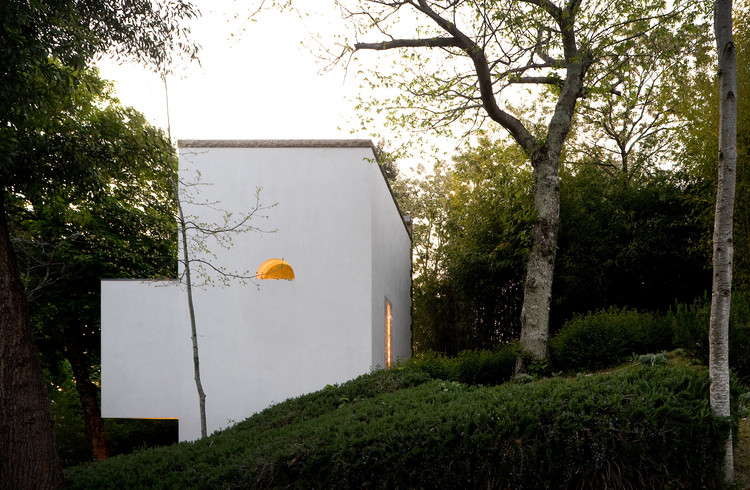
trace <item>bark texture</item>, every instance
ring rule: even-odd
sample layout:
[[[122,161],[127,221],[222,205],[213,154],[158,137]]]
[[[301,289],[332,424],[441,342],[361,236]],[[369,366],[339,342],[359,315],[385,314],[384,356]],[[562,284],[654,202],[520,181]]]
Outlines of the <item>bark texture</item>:
[[[710,405],[716,414],[725,417],[730,416],[729,355],[728,335],[731,300],[733,251],[733,220],[736,174],[737,146],[736,138],[737,126],[737,72],[736,55],[732,31],[732,0],[717,0],[715,4],[714,23],[717,46],[720,100],[718,174],[718,181],[713,239],[713,278],[709,338]],[[726,444],[723,469],[725,482],[731,484],[734,479],[732,437],[731,430]]]
[[[95,461],[107,459],[109,455],[105,437],[104,425],[99,404],[97,386],[90,380],[89,367],[83,355],[73,346],[69,346],[66,350],[66,356],[71,365],[76,384],[76,387],[83,410],[85,433],[91,449],[92,457]]]
[[[532,362],[548,358],[549,316],[554,268],[556,255],[559,226],[560,191],[559,187],[558,162],[549,157],[546,151],[535,157],[541,160],[534,165],[533,182],[535,217],[532,227],[532,241],[527,263],[527,268],[521,316],[521,330],[520,343],[524,356],[519,356],[516,371],[520,373],[526,370],[524,355],[530,357]]]
[[[5,214],[2,189],[0,189],[0,488],[19,490],[55,489],[63,487],[63,477],[54,434],[52,417],[37,349],[32,336],[27,301],[10,241]]]
[[[530,155],[533,169],[533,184],[535,217],[532,228],[532,240],[528,259],[521,316],[521,330],[520,345],[522,352],[516,363],[516,375],[527,371],[526,360],[533,362],[549,359],[549,316],[560,219],[559,162],[565,140],[569,133],[576,103],[582,92],[585,74],[590,63],[584,55],[580,63],[571,63],[567,70],[567,76],[548,129],[546,145],[538,149],[526,148]]]

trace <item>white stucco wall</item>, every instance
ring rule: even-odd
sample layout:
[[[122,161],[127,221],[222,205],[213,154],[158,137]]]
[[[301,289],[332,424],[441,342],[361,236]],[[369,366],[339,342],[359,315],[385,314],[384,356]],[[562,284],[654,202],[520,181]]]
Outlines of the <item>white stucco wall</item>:
[[[101,282],[101,340],[102,344],[101,377],[102,414],[106,417],[159,418],[179,418],[182,414],[175,410],[181,405],[186,388],[183,373],[192,367],[191,348],[187,310],[180,307],[181,289],[178,283],[164,281],[106,280]]]
[[[372,362],[373,366],[385,366],[385,299],[391,303],[392,329],[391,350],[392,362],[411,357],[411,239],[396,204],[377,164],[370,163],[371,180],[372,238]]]
[[[220,207],[237,215],[255,205],[255,187],[262,187],[260,195],[262,205],[278,204],[254,217],[252,224],[271,233],[250,232],[234,236],[229,250],[211,245],[219,263],[230,271],[254,271],[268,258],[283,258],[294,268],[295,281],[259,281],[255,284],[207,287],[195,291],[195,297],[203,386],[207,394],[208,432],[230,425],[275,402],[348,380],[383,362],[383,296],[389,296],[400,321],[408,317],[409,292],[402,289],[404,279],[387,279],[408,251],[403,224],[394,244],[390,243],[395,221],[401,222],[391,198],[374,162],[371,147],[216,147],[202,148],[203,142],[189,142],[180,149],[180,172],[182,180],[195,181],[195,169],[200,169],[199,195],[191,198],[195,202],[221,202]],[[129,281],[103,281],[102,286],[102,410],[105,417],[179,417],[181,441],[199,438],[198,401],[193,377],[192,354],[184,291],[181,286]],[[205,206],[186,204],[186,212],[207,222],[219,215]],[[398,353],[406,353],[399,333]],[[372,345],[377,336],[380,346]]]

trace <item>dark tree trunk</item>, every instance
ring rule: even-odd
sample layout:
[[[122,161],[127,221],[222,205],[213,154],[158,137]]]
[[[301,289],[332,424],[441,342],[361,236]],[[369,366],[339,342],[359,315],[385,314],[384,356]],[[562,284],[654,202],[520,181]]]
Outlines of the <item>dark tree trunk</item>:
[[[92,457],[96,461],[108,458],[109,454],[105,438],[104,426],[98,399],[98,389],[90,379],[89,366],[85,358],[74,346],[68,345],[66,349],[66,356],[71,365],[76,383],[76,387],[82,407],[84,417],[85,433],[91,449]]]
[[[28,489],[33,490],[63,488],[61,465],[57,451],[52,417],[37,349],[32,336],[27,300],[10,241],[4,207],[4,192],[0,188],[0,488],[17,490]]]

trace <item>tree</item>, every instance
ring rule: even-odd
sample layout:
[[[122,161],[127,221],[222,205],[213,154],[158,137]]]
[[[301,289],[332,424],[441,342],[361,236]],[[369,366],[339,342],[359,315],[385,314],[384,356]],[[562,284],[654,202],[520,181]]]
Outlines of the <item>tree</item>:
[[[34,121],[42,115],[55,115],[50,108],[75,85],[79,73],[97,54],[107,51],[160,66],[168,66],[174,52],[195,56],[196,48],[187,38],[189,31],[179,23],[198,14],[189,3],[178,0],[155,6],[149,0],[124,1],[95,0],[84,2],[69,0],[30,3],[18,0],[6,0],[0,3],[0,105],[0,267],[0,486],[7,488],[58,488],[62,486],[62,476],[42,374],[30,327],[28,306],[8,231],[8,216],[6,206],[9,194],[52,191],[62,183],[79,182],[83,186],[94,181],[94,169],[55,159],[25,165],[16,160],[14,154],[21,135],[35,132]]]
[[[408,122],[418,121],[417,127],[445,126],[465,118],[481,119],[486,116],[506,130],[527,155],[533,170],[534,221],[526,271],[521,319],[521,346],[525,354],[519,357],[518,372],[525,370],[525,359],[542,360],[548,357],[549,313],[559,225],[559,165],[564,143],[570,132],[577,101],[584,95],[590,96],[611,90],[602,74],[617,69],[607,63],[617,57],[617,47],[651,30],[657,25],[678,21],[675,12],[668,12],[662,2],[608,2],[569,0],[559,5],[550,1],[526,0],[487,4],[465,1],[441,2],[425,0],[361,0],[356,7],[343,6],[345,14],[359,21],[355,32],[361,36],[373,31],[383,38],[374,42],[353,42],[353,51],[407,49],[400,78],[390,72],[374,73],[375,84],[400,87],[406,100],[399,96],[391,107],[419,108],[422,112],[413,112]],[[552,108],[550,117],[545,122],[524,119],[521,108],[512,102],[505,89],[526,84],[541,85]],[[416,13],[414,37],[400,38],[408,13]],[[441,53],[441,61],[430,65],[417,53],[418,47]],[[599,64],[604,68],[590,70]]]
[[[265,232],[251,223],[253,218],[267,218],[259,214],[277,205],[263,206],[260,201],[260,188],[256,189],[254,206],[248,211],[237,216],[217,207],[220,203],[201,200],[200,187],[211,183],[200,182],[200,173],[196,177],[196,181],[179,180],[177,166],[172,160],[170,164],[169,180],[171,185],[171,197],[177,212],[176,216],[180,247],[178,261],[180,265],[179,280],[185,284],[187,304],[190,322],[193,357],[194,377],[198,396],[202,439],[207,437],[206,404],[206,396],[201,379],[197,324],[195,312],[193,291],[195,278],[202,277],[204,285],[212,283],[216,279],[226,286],[232,280],[246,281],[256,279],[256,274],[250,271],[230,271],[220,264],[215,262],[216,257],[212,250],[214,246],[227,248],[231,246],[233,234],[252,232]],[[186,204],[194,209],[198,206],[208,206],[220,217],[218,221],[209,223],[200,221],[198,216],[186,214]]]
[[[679,31],[674,31],[669,23],[654,26],[651,30],[616,47],[615,55],[609,64],[612,68],[600,73],[607,85],[615,89],[595,97],[588,97],[581,99],[576,139],[571,143],[567,158],[591,163],[595,154],[597,164],[612,175],[621,174],[626,180],[657,169],[665,163],[671,164],[674,148],[672,135],[682,121],[677,109],[684,91],[684,87],[691,74],[704,69],[711,63],[711,40],[708,27],[698,17],[682,23]]]
[[[733,221],[737,152],[737,62],[732,29],[732,0],[715,0],[714,21],[718,59],[719,91],[719,120],[718,185],[716,196],[715,217],[713,240],[713,279],[709,337],[710,404],[713,411],[719,416],[728,418],[730,414],[729,359],[728,337],[732,287],[733,235]],[[734,481],[734,473],[731,429],[728,430],[723,468],[725,483],[730,484]]]
[[[458,349],[487,349],[516,340],[519,334],[524,272],[533,224],[532,176],[527,166],[526,156],[515,144],[481,136],[476,147],[464,151],[454,158],[445,228],[449,239],[445,246],[445,268],[454,292],[457,313]]]
[[[530,194],[531,174],[524,154],[510,142],[483,136],[475,147],[463,150],[452,163],[438,166],[434,174],[407,180],[415,203],[406,205],[414,217],[413,337],[416,351],[433,350],[452,355],[463,349],[489,348],[518,338],[524,267],[534,212]],[[561,172],[561,232],[559,237],[550,327],[552,332],[573,316],[612,306],[664,312],[678,301],[689,303],[706,292],[710,283],[706,252],[702,249],[704,227],[694,203],[685,199],[685,186],[680,176],[667,171],[635,172],[627,176],[595,161],[578,162]]]
[[[685,183],[685,196],[700,215],[701,224],[706,231],[701,244],[702,253],[707,257],[707,267],[711,267],[712,241],[718,180],[718,156],[719,96],[714,57],[710,66],[693,74],[683,85],[684,89],[674,94],[682,98],[678,108],[679,114],[684,122],[676,133],[678,145],[676,159]],[[750,102],[749,98],[737,97],[737,157],[734,213],[733,246],[737,251],[750,248],[750,157]],[[733,5],[733,36],[737,53],[738,93],[746,93],[750,88],[750,64],[746,47],[750,34],[750,10],[745,2]],[[739,253],[733,255],[732,289],[747,291],[750,287],[750,255]]]
[[[71,367],[83,411],[86,433],[93,459],[104,459],[108,454],[98,400],[98,388],[91,379],[97,379],[100,362],[100,278],[105,277],[173,277],[176,273],[174,225],[167,161],[171,148],[166,136],[146,123],[141,113],[123,107],[111,96],[109,84],[99,79],[95,70],[80,74],[75,90],[58,101],[55,118],[40,117],[34,124],[36,132],[19,134],[14,159],[27,165],[56,159],[92,169],[99,181],[83,187],[76,182],[63,183],[50,192],[9,193],[8,210],[11,239],[17,255],[31,309],[31,319],[44,367],[52,373],[68,372],[62,364],[67,361]]]
[[[555,283],[553,290],[552,328],[558,327],[575,315],[613,306],[652,311],[665,311],[677,301],[687,303],[704,294],[710,286],[710,274],[707,263],[708,257],[702,246],[705,229],[701,217],[702,210],[685,198],[686,186],[679,172],[654,169],[649,172],[634,172],[628,175],[601,164],[597,159],[586,162],[578,162],[561,174],[561,229]]]

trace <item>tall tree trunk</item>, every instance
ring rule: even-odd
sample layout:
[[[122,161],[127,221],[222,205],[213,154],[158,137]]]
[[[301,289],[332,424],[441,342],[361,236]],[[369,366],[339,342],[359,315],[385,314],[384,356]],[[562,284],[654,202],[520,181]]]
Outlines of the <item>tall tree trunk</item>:
[[[189,253],[186,223],[179,191],[178,178],[177,174],[178,168],[174,164],[171,152],[168,161],[174,201],[178,212],[178,231],[182,245],[183,263],[186,283],[188,308],[191,327],[191,337],[193,354],[194,378],[199,400],[199,410],[201,429],[201,438],[207,437],[206,397],[202,384],[200,369],[200,362],[195,311],[192,292],[191,271],[191,261]],[[162,75],[165,88],[165,98],[167,114],[167,127],[169,140],[172,141],[169,108],[168,90],[166,76]]]
[[[189,244],[187,236],[186,222],[179,193],[178,183],[175,168],[171,165],[171,178],[175,203],[178,210],[178,230],[182,245],[183,262],[187,295],[188,308],[191,328],[191,337],[193,353],[194,374],[194,378],[199,399],[199,409],[201,429],[201,438],[207,437],[206,400],[206,395],[202,386],[200,370],[200,362],[195,311],[192,292],[191,263],[188,246]]]
[[[585,75],[591,62],[587,55],[582,55],[581,63],[571,63],[567,70],[566,79],[548,128],[546,142],[532,142],[533,146],[523,146],[522,141],[517,140],[530,156],[533,172],[534,211],[535,215],[532,227],[532,241],[528,259],[521,316],[520,354],[516,364],[516,374],[526,372],[526,356],[530,357],[531,362],[547,360],[549,356],[549,321],[553,279],[560,219],[559,165],[564,143],[569,133],[577,101],[582,92]]]
[[[531,362],[548,359],[549,318],[554,268],[559,227],[560,191],[559,187],[558,162],[559,156],[551,155],[544,149],[532,155],[534,204],[535,216],[532,227],[532,243],[527,262],[527,268],[521,317],[521,333],[520,342],[523,352],[517,361],[516,372],[521,373],[526,370],[524,356],[531,356]]]
[[[91,380],[89,371],[90,363],[86,362],[84,355],[73,345],[67,345],[66,350],[66,356],[71,365],[76,384],[76,387],[83,410],[85,433],[91,449],[92,457],[96,462],[110,457],[106,443],[103,420],[101,414],[98,398],[98,389]]]
[[[713,275],[712,298],[709,333],[709,369],[711,381],[710,394],[710,406],[718,416],[730,417],[729,355],[728,334],[732,284],[733,241],[733,219],[736,173],[737,147],[736,139],[737,125],[737,74],[736,55],[732,31],[732,0],[717,0],[715,4],[714,23],[717,47],[720,98],[718,174],[718,180],[713,241]],[[730,429],[725,449],[723,468],[725,482],[731,484],[734,479],[732,436]]]
[[[61,465],[57,450],[52,417],[37,349],[32,336],[27,301],[9,236],[4,206],[4,191],[0,188],[0,488],[19,490],[56,489],[64,486]]]

